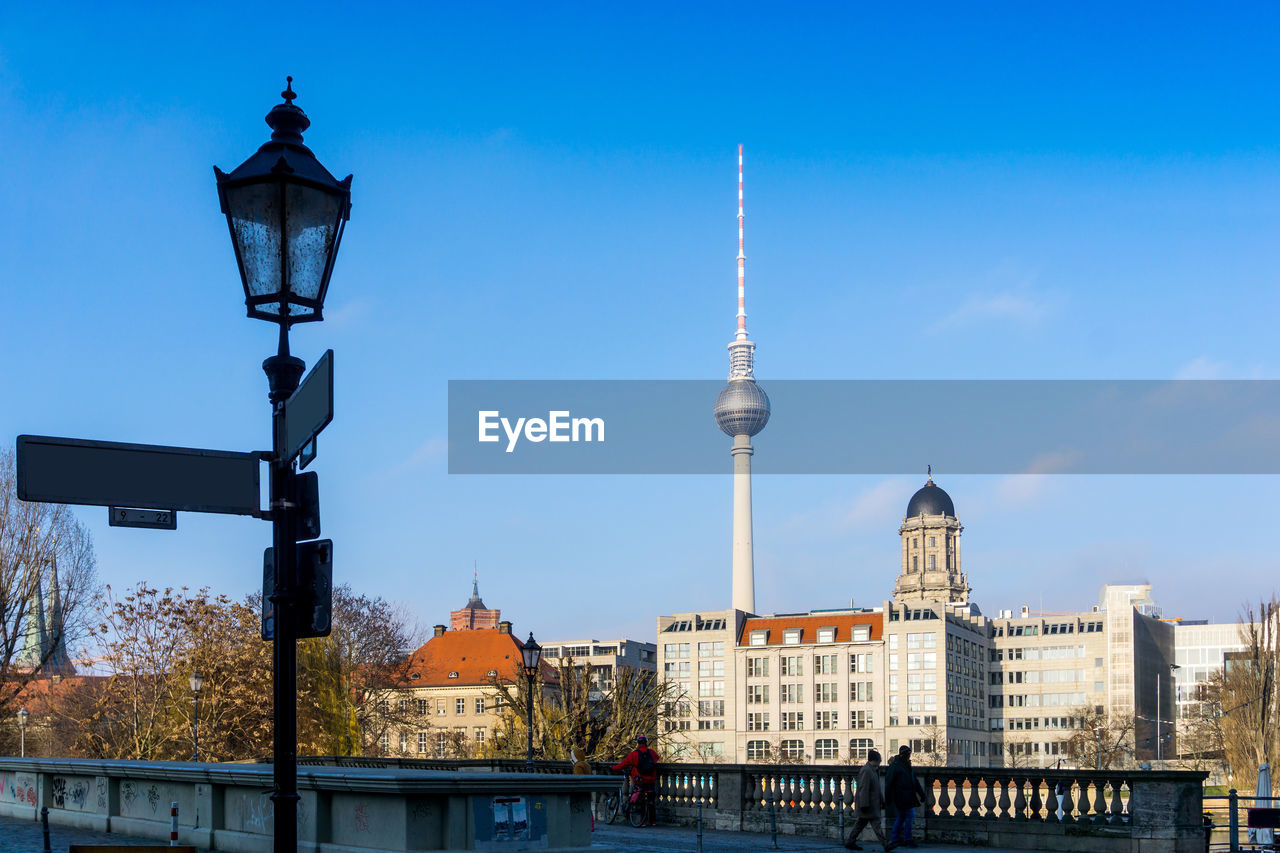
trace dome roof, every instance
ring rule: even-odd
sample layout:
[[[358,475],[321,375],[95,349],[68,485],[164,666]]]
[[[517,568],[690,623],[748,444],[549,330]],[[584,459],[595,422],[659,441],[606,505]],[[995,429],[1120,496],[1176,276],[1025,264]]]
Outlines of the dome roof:
[[[930,477],[924,486],[914,493],[908,504],[905,517],[911,518],[921,515],[943,515],[956,517],[954,505],[949,495],[942,489],[934,484]]]
[[[737,378],[731,380],[719,394],[714,407],[714,413],[717,424],[728,436],[744,435],[753,436],[760,432],[768,422],[771,410],[769,400],[765,393],[751,378]]]

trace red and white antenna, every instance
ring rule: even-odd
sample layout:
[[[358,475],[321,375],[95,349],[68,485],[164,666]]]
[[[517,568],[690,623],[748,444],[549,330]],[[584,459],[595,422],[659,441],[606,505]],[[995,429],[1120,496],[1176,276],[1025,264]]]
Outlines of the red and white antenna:
[[[743,189],[743,146],[738,144],[738,235],[739,249],[737,257],[738,297],[737,325],[736,340],[747,340],[745,302],[745,275]]]

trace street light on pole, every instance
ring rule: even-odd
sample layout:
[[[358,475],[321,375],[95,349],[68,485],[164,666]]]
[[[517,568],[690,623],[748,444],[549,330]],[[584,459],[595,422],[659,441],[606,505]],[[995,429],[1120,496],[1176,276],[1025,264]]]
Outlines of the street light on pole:
[[[523,665],[528,688],[527,709],[527,752],[526,769],[531,772],[534,768],[533,759],[533,710],[535,682],[541,657],[542,649],[535,639],[531,631],[529,637],[522,648]]]
[[[25,706],[20,708],[17,714],[17,719],[20,731],[20,757],[25,757],[25,731],[29,717],[29,713]]]
[[[1163,672],[1158,670],[1156,679],[1157,693],[1157,713],[1156,717],[1157,727],[1156,739],[1157,743],[1157,761],[1163,761],[1163,725],[1161,695],[1161,684]],[[1180,668],[1179,665],[1172,663],[1168,665],[1168,675],[1172,678],[1174,671]]]
[[[199,697],[203,687],[204,677],[199,671],[194,671],[189,677],[189,685],[192,693],[193,701],[193,749],[192,758],[193,762],[199,761],[198,744],[198,705]]]
[[[297,853],[296,723],[296,641],[299,635],[297,599],[297,489],[293,455],[288,454],[285,403],[298,387],[305,362],[290,355],[288,337],[290,325],[321,320],[324,302],[345,222],[349,219],[351,175],[339,182],[303,143],[302,134],[311,122],[296,104],[290,78],[281,103],[272,108],[265,120],[272,130],[270,141],[229,174],[215,168],[219,201],[227,220],[243,285],[248,316],[279,324],[278,353],[262,362],[269,384],[273,437],[270,464],[270,518],[273,524],[274,589],[265,592],[274,613],[273,652],[273,753],[274,853]]]

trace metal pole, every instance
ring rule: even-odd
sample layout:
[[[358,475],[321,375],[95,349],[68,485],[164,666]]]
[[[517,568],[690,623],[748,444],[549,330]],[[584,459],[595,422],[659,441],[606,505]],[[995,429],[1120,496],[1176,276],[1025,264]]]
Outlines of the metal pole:
[[[771,790],[769,798],[771,835],[772,843],[773,848],[777,849],[777,833],[776,810],[775,804],[776,800],[776,792]]]
[[[1099,741],[1097,767],[1098,772],[1102,770],[1103,758],[1103,736],[1104,732],[1102,728],[1097,729]]]
[[[193,697],[193,762],[198,762],[198,692]]]
[[[20,757],[25,758],[25,723],[20,723]]]
[[[703,853],[703,804],[701,796],[698,801],[697,830],[697,853]]]
[[[1236,853],[1239,849],[1239,840],[1238,836],[1239,830],[1238,801],[1238,797],[1236,789],[1232,788],[1229,792],[1229,848],[1232,853]]]
[[[1161,736],[1162,730],[1161,707],[1161,682],[1160,673],[1158,670],[1156,679],[1157,693],[1157,718],[1156,716],[1157,728],[1156,738],[1157,744],[1157,762],[1162,761],[1162,745]]]
[[[527,772],[533,772],[534,768],[533,753],[533,702],[534,680],[532,675],[526,672],[526,676],[528,687],[527,712],[527,751],[526,768]]]
[[[51,845],[49,825],[48,814],[49,810],[47,806],[41,808],[41,818],[43,835],[44,853],[51,853]]]
[[[295,588],[296,580],[295,479],[292,460],[283,458],[286,452],[286,433],[285,402],[297,388],[305,363],[289,354],[287,316],[281,322],[278,354],[265,360],[262,365],[269,381],[269,398],[273,411],[273,450],[270,468],[270,512],[273,525],[274,589],[271,599],[275,616],[273,654],[273,759],[274,853],[297,853],[297,805],[299,798],[296,787],[297,722],[296,717],[296,649]]]

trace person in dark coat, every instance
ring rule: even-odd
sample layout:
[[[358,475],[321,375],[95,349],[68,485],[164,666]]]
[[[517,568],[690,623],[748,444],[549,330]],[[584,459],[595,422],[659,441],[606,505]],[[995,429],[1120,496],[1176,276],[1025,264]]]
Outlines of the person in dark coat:
[[[918,846],[912,836],[912,829],[915,807],[925,801],[924,792],[916,778],[910,761],[911,749],[907,744],[899,748],[898,756],[888,767],[885,781],[886,799],[894,805],[897,811],[890,839],[890,846],[904,845],[913,848]]]
[[[857,809],[857,819],[852,831],[844,846],[851,850],[863,850],[857,843],[858,837],[869,824],[887,852],[890,848],[881,825],[884,799],[879,773],[881,756],[874,748],[868,752],[867,761],[859,771],[856,782],[855,805]]]

